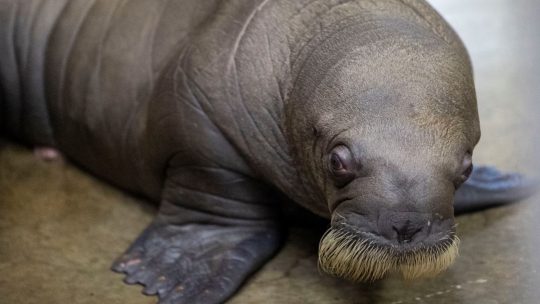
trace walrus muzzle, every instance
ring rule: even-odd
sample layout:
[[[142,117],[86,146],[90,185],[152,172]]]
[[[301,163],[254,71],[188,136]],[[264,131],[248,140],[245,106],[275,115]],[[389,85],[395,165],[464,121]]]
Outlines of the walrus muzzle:
[[[319,246],[319,267],[326,273],[356,282],[374,281],[382,278],[386,275],[393,272],[401,273],[404,279],[409,280],[424,277],[432,277],[447,269],[454,261],[458,254],[459,238],[452,232],[431,246],[421,245],[409,247],[379,243],[376,239],[368,234],[354,232],[341,225],[337,228],[330,228],[324,235]]]

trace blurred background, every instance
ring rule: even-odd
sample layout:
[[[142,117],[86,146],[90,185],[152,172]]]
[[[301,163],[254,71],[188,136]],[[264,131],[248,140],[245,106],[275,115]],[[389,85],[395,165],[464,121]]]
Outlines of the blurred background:
[[[534,151],[539,151],[540,143],[540,111],[540,38],[540,21],[537,16],[540,12],[540,2],[532,0],[454,0],[450,1],[440,0],[428,0],[438,10],[460,35],[468,50],[473,63],[482,129],[482,138],[480,144],[475,151],[475,162],[492,162],[505,169],[518,169],[532,173],[536,173],[532,164],[536,159]]]
[[[140,286],[129,286],[121,283],[122,276],[109,271],[112,260],[119,255],[151,220],[155,212],[155,208],[97,180],[68,164],[49,164],[36,160],[29,150],[4,142],[0,151],[0,304],[37,303],[156,303],[156,298],[142,296]],[[539,303],[540,295],[540,200],[538,196],[517,204],[458,217],[458,233],[462,239],[461,256],[450,270],[435,279],[408,283],[392,278],[372,284],[359,285],[351,284],[319,274],[316,263],[316,253],[320,232],[307,227],[293,227],[284,249],[245,285],[231,302],[239,304],[250,303],[386,303],[390,304],[411,303]],[[482,139],[474,154],[475,163],[493,164],[505,170],[520,171],[532,176],[539,176],[540,121],[540,0],[430,0],[431,4],[445,17],[461,36],[470,53],[474,67],[482,129]]]

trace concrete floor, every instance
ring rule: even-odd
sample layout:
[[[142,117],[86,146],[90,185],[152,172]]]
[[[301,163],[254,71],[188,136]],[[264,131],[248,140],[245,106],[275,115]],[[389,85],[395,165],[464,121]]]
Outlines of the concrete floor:
[[[142,296],[139,286],[128,286],[121,282],[122,276],[109,271],[110,264],[152,219],[155,209],[152,205],[124,193],[88,175],[69,164],[39,162],[27,149],[8,143],[0,143],[0,304],[38,303],[42,304],[71,303],[155,303],[157,298]],[[540,196],[517,204],[458,217],[458,233],[462,239],[461,256],[449,271],[434,279],[409,283],[390,278],[371,285],[354,285],[319,274],[316,265],[316,250],[320,233],[305,227],[292,228],[287,243],[281,252],[246,284],[230,303],[478,303],[540,303],[540,235],[537,227],[540,216]],[[475,153],[475,163],[491,163],[507,170],[515,170],[538,176],[538,162],[534,159],[540,150],[540,111],[537,100],[540,96],[540,5],[537,0],[435,0],[431,1],[460,33],[470,51],[474,63],[483,134],[483,138]]]

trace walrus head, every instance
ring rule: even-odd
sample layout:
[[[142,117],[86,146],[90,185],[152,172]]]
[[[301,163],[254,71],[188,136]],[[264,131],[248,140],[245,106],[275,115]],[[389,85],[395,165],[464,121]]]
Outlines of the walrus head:
[[[321,240],[319,250],[319,266],[325,272],[354,281],[376,280],[392,272],[401,273],[406,280],[436,275],[451,265],[458,254],[458,238],[455,232],[453,204],[455,190],[467,179],[472,169],[472,152],[480,136],[479,124],[471,66],[467,54],[460,42],[450,43],[428,28],[393,23],[395,27],[387,26],[376,32],[350,26],[347,33],[327,36],[304,60],[291,93],[287,113],[288,138],[305,187],[321,205],[309,206],[314,212],[331,217],[331,226]]]

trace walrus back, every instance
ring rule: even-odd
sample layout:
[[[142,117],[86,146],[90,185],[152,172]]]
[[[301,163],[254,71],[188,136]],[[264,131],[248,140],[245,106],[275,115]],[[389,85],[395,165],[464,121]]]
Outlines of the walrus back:
[[[44,94],[44,67],[45,55],[44,48],[39,46],[45,45],[48,37],[60,12],[60,8],[64,5],[66,1],[50,1],[44,6],[42,1],[13,1],[1,0],[0,5],[0,65],[0,128],[2,132],[29,143],[52,145],[54,141]]]
[[[137,165],[144,157],[141,145],[147,108],[153,97],[156,85],[164,72],[187,42],[190,32],[207,19],[219,1],[146,1],[98,0],[87,1],[65,0],[34,0],[28,1],[0,0],[0,58],[1,108],[0,127],[3,133],[31,145],[46,145],[55,146],[75,161],[99,175],[125,188],[139,191],[141,182],[133,178],[144,170]]]

